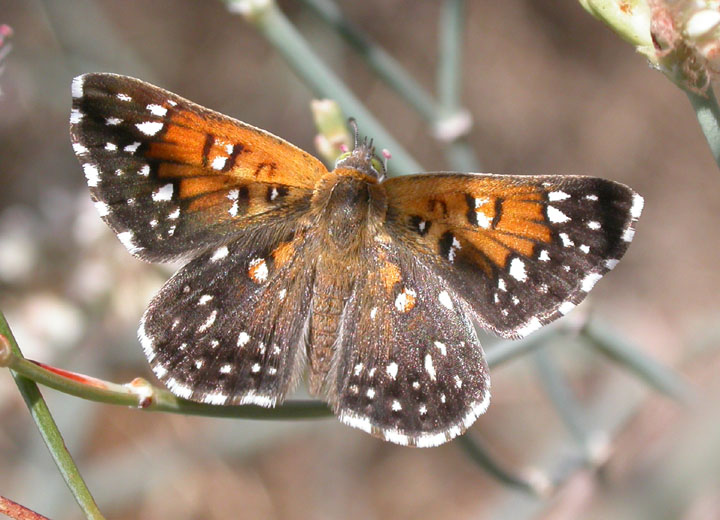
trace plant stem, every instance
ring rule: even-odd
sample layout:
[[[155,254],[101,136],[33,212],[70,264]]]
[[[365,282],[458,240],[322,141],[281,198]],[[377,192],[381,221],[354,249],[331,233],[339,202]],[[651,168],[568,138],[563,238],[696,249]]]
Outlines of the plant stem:
[[[374,138],[378,148],[387,148],[392,154],[393,158],[389,165],[390,173],[404,175],[423,171],[423,169],[400,144],[379,122],[333,72],[316,55],[302,36],[272,1],[268,1],[244,17],[253,24],[281,54],[288,64],[313,92],[315,96],[333,99],[339,103],[346,115],[351,115],[356,118],[364,133]]]
[[[510,486],[534,495],[543,496],[548,494],[550,486],[549,481],[540,474],[536,475],[534,479],[514,474],[508,470],[495,459],[478,439],[472,437],[468,433],[461,437],[457,438],[456,442],[474,462],[500,481]]]
[[[535,363],[538,373],[545,390],[558,413],[564,425],[576,441],[583,453],[583,458],[588,462],[593,465],[599,462],[604,462],[604,456],[607,452],[605,443],[600,444],[599,440],[608,438],[603,433],[590,431],[581,406],[578,402],[565,376],[559,368],[547,349],[539,349],[534,352]]]
[[[98,520],[105,518],[100,512],[70,453],[65,445],[63,438],[36,383],[11,369],[11,373],[44,441],[60,472],[87,519]],[[22,358],[22,354],[3,314],[0,311],[0,340],[10,352],[13,358]]]
[[[720,167],[720,109],[711,85],[707,89],[704,95],[688,90],[684,90],[695,112],[701,129],[704,134],[717,165]]]
[[[291,401],[278,408],[270,409],[252,405],[234,406],[217,406],[194,402],[174,396],[169,391],[152,386],[140,377],[125,385],[113,383],[39,364],[13,353],[3,363],[15,372],[34,381],[67,394],[102,403],[140,408],[146,411],[153,411],[217,417],[228,417],[252,419],[273,419],[277,420],[323,418],[333,416],[325,404],[317,401]]]
[[[439,50],[437,78],[437,87],[440,106],[440,112],[436,118],[435,132],[437,137],[446,142],[445,152],[446,160],[453,170],[461,172],[478,171],[479,166],[477,157],[465,137],[471,126],[470,116],[461,106],[462,64],[462,49],[464,21],[464,0],[446,0],[442,5],[439,26]],[[455,133],[446,134],[440,130],[443,126],[448,129],[448,123],[453,122],[459,126]]]
[[[438,116],[440,109],[431,95],[404,69],[400,63],[353,24],[346,19],[335,3],[330,0],[303,0],[304,4],[311,8],[322,20],[337,31],[365,59],[372,70],[394,90],[429,123],[434,123]]]
[[[606,327],[598,324],[590,320],[581,331],[581,337],[588,341],[591,346],[609,358],[632,372],[655,389],[676,400],[687,403],[692,401],[694,397],[694,392],[678,374],[644,354],[624,339],[608,331]]]

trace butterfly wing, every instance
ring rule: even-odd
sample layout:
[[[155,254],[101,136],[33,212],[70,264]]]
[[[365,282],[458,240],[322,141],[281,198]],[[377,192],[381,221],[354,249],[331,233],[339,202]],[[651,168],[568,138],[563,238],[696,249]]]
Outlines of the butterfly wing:
[[[313,186],[327,170],[317,159],[272,134],[199,106],[171,93],[133,78],[111,74],[95,73],[77,77],[73,82],[73,106],[71,114],[71,136],[75,152],[83,167],[93,199],[100,214],[132,254],[148,261],[165,261],[216,245],[251,229],[294,220],[308,208]]]
[[[167,282],[151,302],[141,322],[139,337],[155,374],[179,397],[214,404],[251,404],[273,406],[282,400],[300,374],[304,357],[303,345],[307,326],[313,272],[305,269],[303,258],[304,240],[302,235],[270,239],[265,233],[252,237],[244,237],[202,254],[190,262]]]
[[[634,235],[635,224],[642,210],[644,200],[628,187],[605,179],[576,176],[512,176],[456,174],[430,174],[392,178],[383,183],[388,195],[387,231],[394,239],[404,241],[421,257],[434,264],[434,270],[471,308],[475,317],[485,327],[504,337],[515,338],[524,336],[567,313],[584,298],[599,279],[616,265],[625,252]]]
[[[343,423],[363,430],[377,437],[397,444],[424,447],[439,445],[463,433],[488,407],[490,384],[484,355],[464,302],[445,287],[445,282],[401,244],[391,241],[377,246],[376,252],[368,256],[367,276],[359,277],[344,311],[336,345],[335,359],[328,380],[328,400]]]

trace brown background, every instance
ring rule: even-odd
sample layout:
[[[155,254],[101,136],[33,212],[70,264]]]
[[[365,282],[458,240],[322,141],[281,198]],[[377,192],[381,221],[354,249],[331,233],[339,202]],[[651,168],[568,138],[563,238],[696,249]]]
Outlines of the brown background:
[[[645,197],[646,207],[632,247],[619,267],[594,290],[589,309],[649,355],[679,370],[698,389],[696,406],[687,409],[648,391],[644,384],[576,342],[559,342],[550,349],[582,402],[589,429],[612,436],[607,461],[600,473],[577,466],[578,449],[540,387],[532,357],[493,370],[493,406],[471,431],[516,472],[532,466],[556,476],[568,473],[559,492],[544,502],[505,487],[476,467],[454,443],[432,450],[409,450],[385,444],[331,420],[288,423],[234,421],[150,414],[82,401],[50,391],[45,392],[67,441],[103,511],[109,518],[643,518],[720,518],[720,455],[718,326],[720,177],[685,95],[574,2],[510,0],[503,2],[467,2],[462,101],[476,119],[470,139],[485,172],[593,174],[629,184]],[[83,72],[106,71],[136,76],[277,134],[312,152],[314,131],[308,105],[313,96],[257,31],[216,1],[42,1],[0,0],[0,20],[16,31],[0,85],[0,303],[28,357],[120,382],[139,375],[154,380],[133,334],[145,304],[173,268],[149,266],[131,258],[96,215],[68,139],[71,77]],[[0,493],[54,518],[78,518],[78,511],[42,443],[7,372],[0,372]],[[427,170],[447,170],[442,149],[419,116],[369,71],[361,59],[299,1],[280,4],[316,50]],[[392,54],[426,88],[434,91],[439,2],[397,1],[338,2],[348,18]]]

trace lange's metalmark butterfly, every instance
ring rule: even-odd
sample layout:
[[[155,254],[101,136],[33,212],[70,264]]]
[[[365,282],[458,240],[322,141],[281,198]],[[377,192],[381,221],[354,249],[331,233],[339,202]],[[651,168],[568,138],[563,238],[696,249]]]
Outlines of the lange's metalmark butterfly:
[[[520,338],[569,312],[626,252],[644,200],[625,185],[598,178],[574,176],[523,176],[447,173],[426,174],[384,179],[384,169],[368,142],[357,143],[329,172],[320,161],[272,134],[207,109],[139,80],[112,74],[88,74],[74,79],[71,137],[99,213],[133,255],[149,262],[191,258],[159,291],[142,318],[138,336],[155,373],[178,397],[220,405],[252,404],[269,407],[283,401],[308,365],[310,392],[326,399],[342,422],[394,443],[415,446],[437,446],[463,433],[488,406],[490,383],[483,352],[471,320],[504,338]]]

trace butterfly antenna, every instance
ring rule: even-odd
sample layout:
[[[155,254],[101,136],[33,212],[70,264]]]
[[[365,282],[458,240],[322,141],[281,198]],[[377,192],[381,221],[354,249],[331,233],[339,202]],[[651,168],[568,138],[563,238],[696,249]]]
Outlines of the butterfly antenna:
[[[352,130],[354,135],[354,142],[353,149],[358,147],[359,135],[359,131],[357,123],[355,119],[356,118],[350,117],[348,120],[348,124]]]

